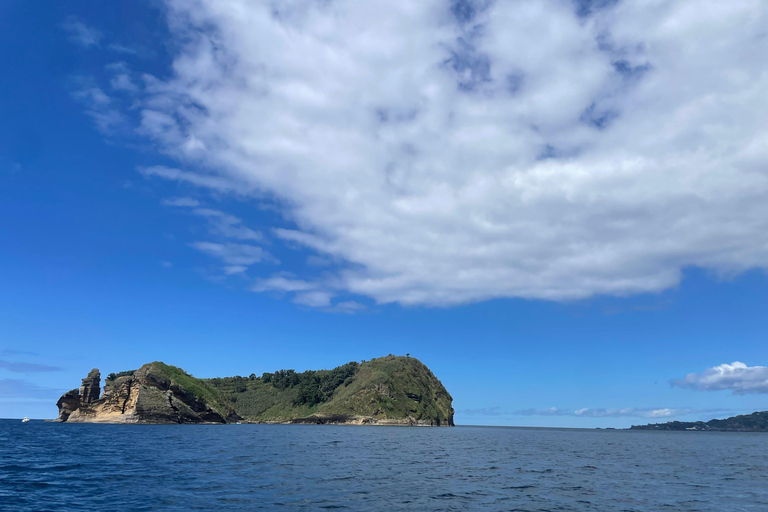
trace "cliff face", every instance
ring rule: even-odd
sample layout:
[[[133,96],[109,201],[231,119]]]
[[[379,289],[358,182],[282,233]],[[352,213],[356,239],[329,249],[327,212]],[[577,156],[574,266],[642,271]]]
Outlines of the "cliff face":
[[[220,404],[206,398],[205,393],[198,393],[183,386],[188,380],[194,385],[198,381],[177,368],[158,363],[149,363],[134,372],[108,379],[103,394],[100,398],[100,374],[97,368],[92,370],[82,382],[81,388],[67,392],[58,400],[59,415],[56,421],[65,422],[114,423],[224,423],[240,419],[225,400]]]
[[[57,403],[60,422],[129,423],[226,423],[238,421],[286,423],[453,426],[452,399],[442,384],[426,366],[414,358],[391,355],[362,363],[352,362],[333,369],[297,373],[292,370],[282,370],[273,374],[266,373],[261,376],[198,379],[175,367],[156,362],[145,365],[138,370],[108,375],[103,393],[100,397],[101,376],[98,369],[93,369],[83,381],[81,387],[65,393]]]

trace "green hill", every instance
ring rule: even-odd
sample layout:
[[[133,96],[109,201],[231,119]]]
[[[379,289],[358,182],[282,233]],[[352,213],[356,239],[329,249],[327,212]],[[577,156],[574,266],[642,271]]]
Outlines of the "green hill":
[[[390,355],[361,363],[351,362],[330,370],[309,371],[298,373],[291,370],[282,370],[260,376],[216,378],[203,380],[232,402],[236,413],[249,421],[282,422],[348,422],[357,420],[362,423],[399,423],[433,425],[453,425],[452,398],[439,381],[425,365],[415,358]]]
[[[658,424],[638,425],[631,426],[631,429],[642,430],[667,430],[690,431],[720,431],[743,432],[764,432],[768,431],[768,411],[757,412],[747,415],[740,415],[723,419],[714,419],[707,422],[700,421],[696,422],[684,422],[676,421]]]

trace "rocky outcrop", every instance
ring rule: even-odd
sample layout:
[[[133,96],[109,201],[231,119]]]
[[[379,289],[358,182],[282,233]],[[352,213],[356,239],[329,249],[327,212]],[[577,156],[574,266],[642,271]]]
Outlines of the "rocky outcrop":
[[[59,410],[57,421],[62,422],[67,421],[71,414],[77,410],[81,406],[80,393],[79,389],[74,389],[63,394],[56,404]]]
[[[448,422],[441,422],[439,418],[423,419],[418,419],[412,416],[404,418],[378,418],[370,416],[323,415],[313,415],[307,417],[297,418],[284,422],[264,421],[259,423],[277,423],[335,425],[367,425],[390,426],[454,426],[452,416]]]
[[[99,400],[100,396],[100,373],[98,369],[92,369],[86,378],[82,379],[80,390],[81,403],[85,404],[90,404]]]
[[[80,390],[73,390],[64,394],[57,403],[59,410],[58,422],[116,423],[149,423],[153,424],[176,423],[225,423],[241,419],[232,409],[224,404],[213,404],[204,398],[187,389],[181,384],[174,381],[174,376],[193,383],[197,380],[176,368],[158,363],[151,363],[130,374],[107,379],[104,396],[100,397],[100,374],[97,368],[92,370],[82,382]]]

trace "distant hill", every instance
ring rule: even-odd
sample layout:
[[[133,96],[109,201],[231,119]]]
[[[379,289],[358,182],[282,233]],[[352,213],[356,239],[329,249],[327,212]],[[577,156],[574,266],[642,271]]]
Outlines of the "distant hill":
[[[631,429],[640,430],[663,430],[694,431],[717,431],[740,432],[768,432],[768,411],[757,412],[747,415],[740,415],[724,419],[714,419],[707,422],[685,422],[675,421],[659,424],[637,425],[631,426]]]
[[[440,382],[426,366],[415,358],[390,355],[361,363],[351,362],[330,370],[305,371],[299,374],[291,369],[257,375],[204,379],[196,378],[179,368],[159,362],[150,363],[137,370],[110,374],[105,381],[104,394],[100,396],[100,371],[94,368],[83,381],[80,388],[65,393],[58,401],[59,413],[58,422],[144,423],[217,423],[250,422],[287,423],[330,423],[453,426],[452,398]]]
[[[415,358],[390,355],[361,363],[351,362],[333,369],[297,373],[292,370],[284,370],[259,376],[216,378],[204,381],[230,400],[238,414],[251,421],[275,422],[349,422],[387,424],[453,425],[452,398],[442,384],[426,366]]]

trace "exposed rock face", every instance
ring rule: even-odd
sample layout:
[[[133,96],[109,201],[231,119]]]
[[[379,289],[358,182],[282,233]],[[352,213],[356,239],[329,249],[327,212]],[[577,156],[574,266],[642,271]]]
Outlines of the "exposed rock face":
[[[59,410],[59,414],[56,420],[62,422],[67,421],[71,414],[79,408],[81,403],[80,398],[80,393],[78,389],[74,389],[67,392],[60,398],[56,404]]]
[[[99,398],[100,372],[95,368],[82,382],[81,390],[73,390],[64,394],[57,403],[59,410],[58,421],[66,422],[113,423],[225,423],[242,419],[230,410],[220,412],[203,399],[162,375],[162,368],[155,362],[136,370],[132,375],[120,376],[106,382],[104,397]]]
[[[86,378],[82,379],[82,383],[80,389],[81,402],[84,404],[90,404],[97,401],[100,396],[100,373],[98,369],[92,369]]]

